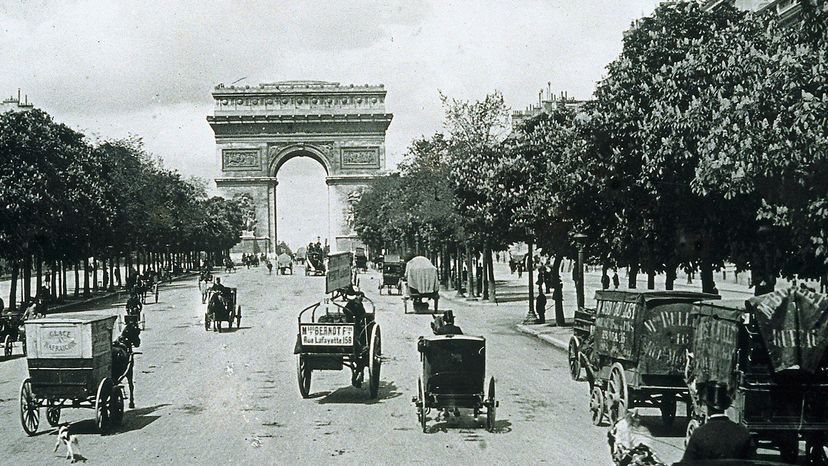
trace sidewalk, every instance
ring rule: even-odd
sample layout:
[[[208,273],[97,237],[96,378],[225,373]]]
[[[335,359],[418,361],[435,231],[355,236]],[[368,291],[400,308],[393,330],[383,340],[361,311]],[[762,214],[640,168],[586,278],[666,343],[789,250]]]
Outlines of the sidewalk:
[[[564,327],[560,327],[547,323],[545,324],[517,324],[516,327],[518,331],[525,334],[534,336],[557,348],[567,352],[569,340],[572,335],[572,328],[568,326]]]

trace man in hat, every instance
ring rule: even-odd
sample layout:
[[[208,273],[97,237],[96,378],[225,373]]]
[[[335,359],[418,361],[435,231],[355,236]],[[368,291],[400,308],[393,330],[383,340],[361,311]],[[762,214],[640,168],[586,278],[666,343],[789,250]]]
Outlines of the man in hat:
[[[347,322],[354,324],[355,344],[357,353],[360,353],[363,349],[367,347],[367,339],[365,321],[365,309],[362,300],[365,294],[351,283],[344,291],[344,295],[347,302],[343,308],[343,312]],[[352,385],[358,388],[360,387],[364,378],[363,371],[354,371],[352,374]]]
[[[435,322],[436,326],[433,332],[437,335],[459,335],[463,334],[462,330],[457,326],[455,324],[454,316],[452,310],[447,310],[442,317],[440,322]]]
[[[708,383],[705,401],[708,408],[708,419],[706,423],[695,430],[688,441],[686,450],[680,464],[702,464],[706,461],[724,459],[751,459],[754,455],[755,449],[748,430],[742,425],[732,421],[726,416],[725,411],[730,405],[731,400],[724,385]]]

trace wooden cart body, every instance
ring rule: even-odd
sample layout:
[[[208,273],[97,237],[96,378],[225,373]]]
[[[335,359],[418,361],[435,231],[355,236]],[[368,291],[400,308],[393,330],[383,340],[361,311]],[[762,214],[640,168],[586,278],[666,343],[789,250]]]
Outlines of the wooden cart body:
[[[213,324],[213,328],[221,333],[222,329],[222,322],[228,322],[228,328],[232,328],[233,321],[236,321],[237,328],[240,328],[240,323],[242,315],[241,307],[237,302],[237,288],[233,287],[228,287],[225,297],[226,299],[226,305],[224,311],[215,312],[211,314],[209,310],[209,304],[213,294],[218,292],[208,289],[205,310],[205,330],[210,330],[210,325]]]
[[[687,431],[688,439],[694,429],[706,421],[707,413],[705,398],[710,385],[716,385],[726,390],[733,403],[727,413],[733,421],[743,424],[759,442],[768,442],[780,449],[785,460],[795,460],[799,439],[806,440],[808,456],[815,455],[812,460],[818,463],[828,458],[818,456],[820,451],[825,454],[826,441],[825,434],[828,430],[828,358],[823,352],[821,361],[814,372],[795,370],[776,371],[765,339],[758,324],[755,310],[748,308],[745,300],[702,301],[694,307],[691,317],[694,325],[693,354],[688,384],[693,402],[693,417]],[[828,340],[828,329],[823,328],[805,345]],[[793,335],[785,330],[776,334],[776,342],[786,346],[794,344],[793,340],[780,337],[782,333]]]
[[[595,292],[596,304],[595,320],[587,369],[594,401],[593,420],[600,423],[602,415],[595,410],[608,413],[611,423],[623,415],[626,409],[638,406],[661,407],[664,423],[671,424],[675,417],[676,402],[678,398],[688,399],[689,395],[684,378],[686,352],[690,347],[692,332],[690,313],[693,303],[704,300],[719,299],[718,295],[693,292],[671,291],[631,291],[599,290]]]
[[[13,352],[13,346],[15,342],[21,342],[21,350],[24,355],[26,354],[25,341],[25,329],[23,323],[22,313],[7,313],[0,316],[0,343],[3,347],[5,357],[11,356]]]
[[[399,256],[395,255],[389,255],[384,258],[382,266],[382,278],[379,287],[380,294],[382,294],[383,289],[387,289],[390,295],[392,289],[395,289],[397,294],[402,294],[402,289],[401,284],[403,280],[405,272],[405,262],[401,260]]]

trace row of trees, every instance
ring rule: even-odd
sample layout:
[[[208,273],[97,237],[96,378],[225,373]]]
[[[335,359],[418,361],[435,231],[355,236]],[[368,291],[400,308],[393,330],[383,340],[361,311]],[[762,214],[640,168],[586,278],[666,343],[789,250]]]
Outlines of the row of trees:
[[[401,171],[379,180],[357,208],[357,231],[370,247],[384,247],[396,241],[434,251],[463,249],[467,261],[481,252],[485,266],[493,251],[518,240],[536,244],[554,259],[555,284],[563,257],[575,258],[576,239],[585,234],[584,248],[589,261],[606,267],[629,266],[631,288],[639,271],[647,274],[652,288],[656,273],[665,273],[670,290],[678,268],[699,269],[704,291],[716,291],[712,273],[726,261],[752,273],[757,294],[772,290],[776,275],[821,276],[828,265],[828,38],[828,11],[823,3],[803,0],[803,25],[781,28],[773,14],[759,15],[725,6],[712,12],[703,11],[697,2],[664,2],[652,15],[637,22],[625,35],[622,54],[607,66],[607,76],[598,83],[594,99],[576,110],[560,107],[532,118],[510,132],[502,97],[497,92],[476,103],[445,99],[445,132],[413,142]]]
[[[195,252],[206,251],[210,255],[225,251],[238,241],[242,222],[239,208],[234,202],[217,197],[207,198],[205,182],[197,179],[184,179],[178,172],[164,168],[160,161],[146,152],[138,138],[90,144],[84,135],[56,122],[45,112],[36,109],[26,112],[8,112],[0,115],[0,247],[0,256],[10,264],[12,279],[9,306],[16,306],[17,280],[22,273],[24,300],[32,296],[31,279],[34,270],[36,283],[35,292],[40,291],[44,263],[51,271],[51,292],[56,299],[66,295],[66,272],[75,269],[75,293],[79,294],[80,272],[84,274],[83,293],[90,293],[89,274],[100,262],[111,271],[120,266],[122,257],[128,269],[134,265],[152,268],[193,265],[200,256]],[[93,279],[92,287],[97,288],[97,280]]]

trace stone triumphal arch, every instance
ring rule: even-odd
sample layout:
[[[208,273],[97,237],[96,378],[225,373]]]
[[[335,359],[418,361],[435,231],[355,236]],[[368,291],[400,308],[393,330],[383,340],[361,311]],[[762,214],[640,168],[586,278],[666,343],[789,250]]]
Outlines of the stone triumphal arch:
[[[313,158],[325,168],[328,189],[329,237],[333,251],[350,251],[358,242],[352,228],[353,213],[352,206],[370,180],[386,167],[385,134],[393,116],[385,111],[386,92],[383,85],[342,85],[333,82],[315,81],[284,81],[254,86],[227,86],[220,84],[213,89],[214,114],[207,119],[215,134],[217,156],[221,167],[221,176],[214,180],[223,196],[242,199],[245,223],[241,247],[248,251],[255,242],[263,251],[265,242],[271,252],[277,241],[277,219],[276,190],[278,170],[289,159],[302,156]]]

